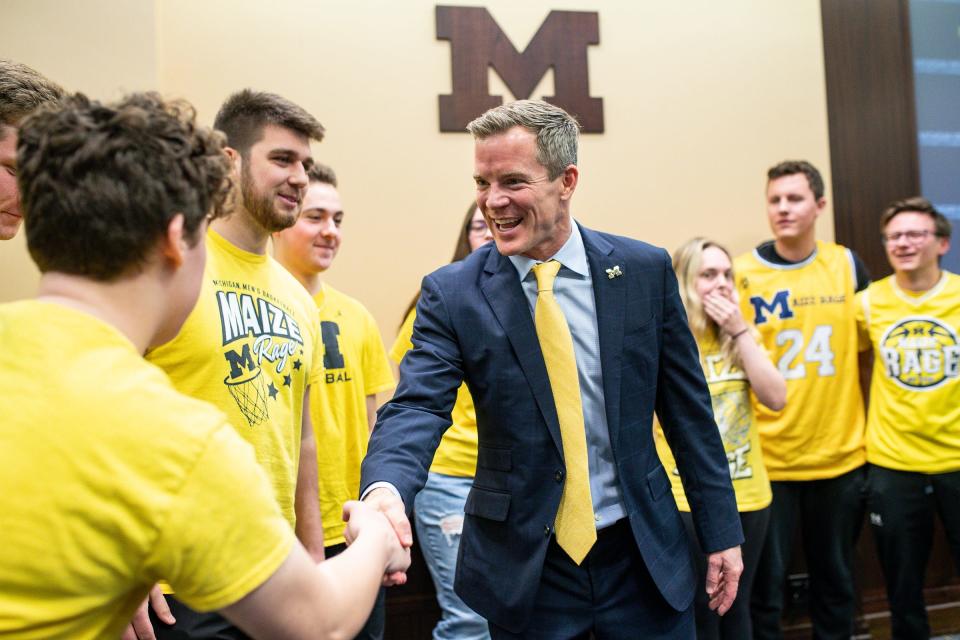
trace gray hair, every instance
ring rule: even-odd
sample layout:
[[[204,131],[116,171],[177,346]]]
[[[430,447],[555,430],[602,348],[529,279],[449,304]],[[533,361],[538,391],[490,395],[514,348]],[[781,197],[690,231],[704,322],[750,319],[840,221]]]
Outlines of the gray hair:
[[[520,100],[490,109],[467,125],[467,129],[476,139],[481,140],[507,131],[516,126],[523,127],[536,135],[537,145],[537,160],[548,170],[548,177],[552,180],[560,176],[568,165],[577,165],[578,136],[580,127],[575,118],[559,107],[543,101],[533,100]]]
[[[0,126],[18,127],[21,121],[34,110],[41,106],[59,101],[63,98],[64,93],[61,87],[26,65],[6,59],[0,59]],[[0,130],[0,137],[4,134]]]

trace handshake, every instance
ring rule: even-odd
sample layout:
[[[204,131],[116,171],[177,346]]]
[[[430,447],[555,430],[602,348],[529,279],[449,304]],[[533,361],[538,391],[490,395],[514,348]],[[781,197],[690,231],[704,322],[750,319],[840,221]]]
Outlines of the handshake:
[[[350,501],[345,504],[343,510],[343,519],[347,523],[345,534],[347,545],[352,545],[363,536],[378,541],[377,547],[385,553],[386,560],[382,585],[387,586],[406,584],[406,571],[410,564],[410,550],[413,541],[410,522],[406,516],[402,501],[388,489],[379,488],[370,492],[363,501]]]

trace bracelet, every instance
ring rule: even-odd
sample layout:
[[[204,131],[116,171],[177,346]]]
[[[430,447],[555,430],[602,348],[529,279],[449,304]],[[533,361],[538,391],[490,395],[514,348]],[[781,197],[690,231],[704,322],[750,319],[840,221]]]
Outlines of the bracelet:
[[[731,340],[735,340],[749,331],[749,327],[745,327],[744,329],[731,336]]]

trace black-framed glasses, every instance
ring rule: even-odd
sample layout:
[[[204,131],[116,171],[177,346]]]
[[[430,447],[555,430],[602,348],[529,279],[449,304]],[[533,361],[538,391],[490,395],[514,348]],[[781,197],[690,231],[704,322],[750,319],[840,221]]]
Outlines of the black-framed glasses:
[[[894,244],[902,239],[906,239],[909,244],[918,244],[930,236],[939,236],[934,230],[906,230],[908,231],[896,232],[888,234],[881,234],[881,239],[884,244]]]

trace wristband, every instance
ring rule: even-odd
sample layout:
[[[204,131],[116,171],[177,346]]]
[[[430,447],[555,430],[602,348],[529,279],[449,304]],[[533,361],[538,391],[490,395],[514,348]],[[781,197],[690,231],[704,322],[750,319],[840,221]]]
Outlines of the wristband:
[[[749,331],[749,327],[745,327],[744,329],[731,336],[731,340],[735,340]]]

